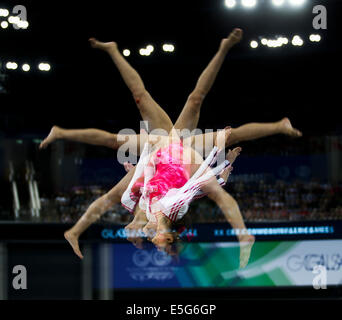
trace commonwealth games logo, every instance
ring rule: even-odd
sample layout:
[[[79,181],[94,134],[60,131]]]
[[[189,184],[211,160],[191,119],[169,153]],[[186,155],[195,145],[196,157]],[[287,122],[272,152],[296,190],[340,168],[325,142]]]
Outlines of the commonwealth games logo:
[[[132,256],[132,261],[135,267],[131,268],[126,268],[131,278],[140,282],[152,280],[163,281],[172,279],[174,276],[173,266],[170,266],[172,259],[167,253],[155,249],[150,251],[136,250]]]

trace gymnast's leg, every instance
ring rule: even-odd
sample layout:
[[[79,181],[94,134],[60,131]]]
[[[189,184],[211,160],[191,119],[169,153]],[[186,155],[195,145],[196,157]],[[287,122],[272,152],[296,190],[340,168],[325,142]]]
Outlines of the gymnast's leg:
[[[92,38],[89,41],[93,47],[103,50],[108,53],[118,68],[123,78],[133,95],[143,119],[149,122],[150,129],[162,129],[169,132],[173,125],[172,122],[166,113],[152,98],[145,88],[142,80],[138,73],[133,69],[120,53],[115,42],[104,43]],[[59,139],[64,139],[84,143],[103,146],[115,149],[118,149],[124,142],[117,134],[113,134],[99,129],[64,129],[57,126],[53,126],[49,134],[40,145],[41,149],[45,148],[51,143]],[[131,141],[137,141],[138,149],[140,149],[140,136],[138,135]]]
[[[148,121],[151,129],[162,129],[169,132],[173,126],[172,122],[166,113],[152,98],[145,88],[142,80],[138,73],[133,69],[120,53],[115,42],[104,43],[92,38],[90,40],[92,47],[101,49],[108,53],[118,68],[125,82],[132,93],[143,119]],[[193,130],[197,125],[199,117],[199,112],[203,99],[209,91],[224,60],[225,56],[231,47],[241,39],[243,32],[239,29],[235,29],[227,39],[222,40],[219,50],[200,77],[194,90],[190,95],[187,102],[174,128]],[[67,130],[54,126],[45,140],[41,143],[40,148],[45,148],[52,142],[58,139],[65,139],[95,145],[99,145],[115,149],[117,149],[123,144],[122,139],[118,139],[118,135],[97,129],[77,129]],[[138,134],[135,140],[138,145],[138,149],[140,149],[140,138]]]
[[[239,127],[235,128],[231,128],[231,134],[230,138],[226,140],[225,146],[228,147],[232,145],[236,144],[240,142],[254,140],[265,137],[278,134],[282,134],[287,135],[293,137],[301,137],[302,133],[298,130],[292,127],[292,125],[289,119],[285,117],[281,120],[276,122],[264,123],[248,123]],[[186,139],[186,141],[191,138],[191,146],[197,151],[201,153],[203,149],[205,151],[204,155],[206,155],[212,150],[213,144],[216,138],[217,132],[211,132],[200,135],[196,135]]]
[[[117,134],[113,134],[103,130],[90,128],[88,129],[65,129],[57,126],[53,126],[48,136],[42,141],[40,145],[40,149],[44,149],[51,143],[57,140],[61,139],[90,144],[93,145],[102,146],[110,148],[115,149],[119,148],[122,143],[117,140]]]
[[[227,222],[231,225],[235,232],[240,244],[240,268],[244,268],[247,264],[250,256],[252,247],[255,241],[254,235],[248,235],[238,204],[234,198],[229,194],[218,184],[217,180],[213,177],[211,182],[206,185],[202,190],[207,193],[208,193],[208,197],[216,203],[222,211],[226,218]]]
[[[230,144],[233,144],[244,141],[248,141],[258,139],[260,138],[277,134],[282,134],[294,137],[299,137],[303,134],[298,130],[292,127],[291,121],[287,118],[283,118],[282,120],[276,122],[268,123],[249,123],[241,126],[237,128],[232,128],[232,133],[230,141]]]
[[[126,60],[121,54],[115,42],[106,42],[108,43],[101,42],[93,38],[89,39],[91,47],[100,49],[108,53],[119,71],[122,77],[132,94],[143,119],[149,122],[150,130],[162,128],[168,132],[170,131],[173,125],[170,119],[166,113],[154,100],[146,89],[141,78],[137,72]]]
[[[210,62],[206,68],[202,73],[198,80],[194,90],[189,96],[185,105],[180,115],[175,124],[175,128],[181,130],[185,129],[194,130],[197,126],[200,114],[200,110],[203,100],[210,90],[222,65],[227,54],[230,49],[237,43],[241,40],[242,36],[242,29],[234,29],[229,36],[229,37],[222,40],[218,51]]]
[[[64,235],[72,247],[77,256],[78,256],[83,260],[83,256],[80,250],[78,240],[81,234],[100,218],[102,215],[116,204],[121,202],[122,195],[127,188],[131,179],[132,179],[135,169],[131,169],[122,180],[108,192],[96,200],[91,204],[87,210],[73,227],[67,231],[66,231]]]

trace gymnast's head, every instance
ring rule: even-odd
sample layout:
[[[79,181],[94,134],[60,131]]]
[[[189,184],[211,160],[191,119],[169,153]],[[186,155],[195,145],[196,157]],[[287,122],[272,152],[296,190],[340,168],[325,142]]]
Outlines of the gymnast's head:
[[[192,230],[192,221],[190,215],[185,215],[180,219],[170,225],[168,230],[165,229],[161,232],[155,232],[153,239],[150,237],[146,238],[155,245],[158,250],[163,251],[172,256],[178,256],[185,241],[191,241],[192,238],[186,230]]]

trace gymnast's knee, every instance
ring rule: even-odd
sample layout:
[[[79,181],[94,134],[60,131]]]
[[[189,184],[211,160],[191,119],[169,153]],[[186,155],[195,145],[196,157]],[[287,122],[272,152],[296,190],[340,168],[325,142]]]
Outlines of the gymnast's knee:
[[[141,88],[134,90],[132,93],[134,99],[138,108],[141,108],[145,105],[142,102],[143,100],[147,98],[149,94],[147,90],[145,89],[139,89]]]
[[[190,103],[190,106],[193,112],[199,112],[199,110],[202,104],[204,99],[204,95],[199,92],[195,91],[194,91],[189,95],[188,99],[188,103]]]

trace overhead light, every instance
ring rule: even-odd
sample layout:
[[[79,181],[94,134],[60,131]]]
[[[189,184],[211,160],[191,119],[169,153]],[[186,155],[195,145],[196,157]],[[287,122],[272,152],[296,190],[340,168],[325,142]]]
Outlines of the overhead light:
[[[126,49],[124,50],[123,51],[123,55],[127,57],[128,56],[130,55],[130,50]]]
[[[303,41],[297,34],[296,36],[294,36],[292,40],[292,44],[295,46],[302,46],[304,42]]]
[[[22,70],[26,72],[28,72],[30,69],[30,65],[25,63],[25,64],[22,65]]]
[[[146,48],[148,51],[153,52],[154,51],[154,47],[152,45],[148,45]]]
[[[321,40],[321,36],[318,34],[311,34],[309,38],[311,40],[309,41],[315,42],[319,42]]]
[[[164,44],[162,47],[165,52],[173,52],[175,48],[174,49],[174,45],[170,44]]]
[[[27,29],[29,25],[28,21],[26,21],[20,20],[17,24],[18,27],[22,29]]]
[[[275,48],[280,47],[284,44],[283,43],[281,39],[282,38],[279,38],[275,40],[273,39],[267,40],[267,46],[271,48]]]
[[[276,46],[275,40],[271,40],[271,39],[267,41],[267,46],[271,48],[277,47]]]
[[[0,9],[0,18],[2,16],[3,17],[7,17],[9,15],[9,11],[6,9]]]
[[[268,40],[266,38],[262,38],[261,42],[263,45],[267,45]]]
[[[258,46],[258,42],[254,40],[250,42],[250,46],[253,48],[257,48]]]
[[[20,22],[20,18],[17,16],[11,16],[8,18],[8,22],[12,24],[18,24]]]
[[[145,55],[145,50],[147,50],[143,48],[139,50],[139,54],[143,56]]]
[[[0,24],[3,29],[6,29],[8,26],[8,22],[6,21],[2,21],[1,24]]]
[[[285,0],[272,0],[273,5],[276,6],[282,6],[284,4]]]
[[[287,43],[288,45],[289,40],[288,42],[288,38],[284,37],[280,37],[279,39],[278,37],[278,41],[282,42],[281,43],[286,45]]]
[[[225,0],[225,6],[229,8],[232,8],[236,6],[236,0]]]
[[[140,55],[147,56],[148,56],[154,51],[154,47],[151,45],[147,45],[146,48],[141,48],[139,51]]]
[[[244,7],[251,8],[255,6],[257,2],[256,0],[242,0],[242,2],[241,2]]]
[[[38,65],[38,69],[42,71],[49,71],[51,68],[50,64],[46,63],[41,63]]]
[[[299,6],[304,4],[306,0],[289,0],[289,3],[293,6]]]
[[[6,64],[6,68],[10,70],[14,70],[17,69],[18,66],[17,63],[13,62],[7,62]]]

